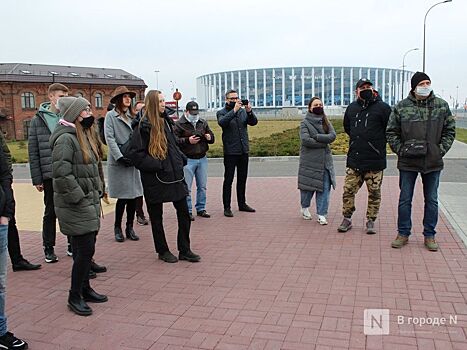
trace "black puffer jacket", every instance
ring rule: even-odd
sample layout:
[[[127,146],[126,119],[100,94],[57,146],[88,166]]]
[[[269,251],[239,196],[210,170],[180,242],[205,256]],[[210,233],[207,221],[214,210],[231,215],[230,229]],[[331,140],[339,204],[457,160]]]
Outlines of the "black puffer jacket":
[[[196,129],[191,122],[187,120],[184,114],[180,119],[175,122],[174,132],[181,151],[189,158],[194,159],[199,159],[205,157],[209,148],[208,144],[213,144],[215,140],[214,135],[209,126],[206,120],[200,118],[196,124]],[[194,144],[190,144],[189,137],[194,135],[198,136],[203,135],[198,143]],[[211,138],[208,142],[204,136],[205,134],[209,134]]]
[[[136,168],[140,170],[141,178],[144,192],[144,196],[148,204],[171,202],[177,201],[186,197],[188,193],[187,187],[184,178],[183,168],[186,163],[186,157],[180,150],[177,145],[175,137],[173,133],[173,122],[168,116],[164,115],[165,131],[167,139],[168,148],[167,157],[163,160],[156,159],[150,155],[148,150],[150,137],[151,125],[145,117],[136,127],[132,135],[130,156]]]
[[[11,186],[12,182],[12,175],[10,165],[8,161],[8,158],[3,149],[0,149],[0,216],[8,217],[10,219],[14,217],[15,207],[15,203]]]
[[[245,109],[241,108],[236,112],[232,109],[223,108],[217,112],[217,120],[222,129],[222,137],[224,154],[229,155],[240,155],[249,153],[249,143],[247,125],[254,126],[259,122],[253,112],[247,113]]]
[[[391,111],[391,107],[385,103],[379,97],[368,103],[365,103],[359,99],[351,103],[346,110],[344,117],[344,127],[345,131],[350,137],[347,158],[347,167],[360,171],[378,171],[386,168],[386,129]]]
[[[44,116],[44,113],[51,113],[46,111],[50,103],[43,103],[34,117],[32,118],[29,130],[28,139],[28,152],[31,177],[33,185],[38,185],[43,184],[43,180],[52,179],[52,149],[50,148],[49,141],[51,133]]]

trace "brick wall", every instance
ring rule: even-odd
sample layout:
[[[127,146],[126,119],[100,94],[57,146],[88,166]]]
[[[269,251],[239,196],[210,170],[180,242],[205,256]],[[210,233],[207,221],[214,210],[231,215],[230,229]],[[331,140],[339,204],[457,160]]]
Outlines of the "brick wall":
[[[48,101],[47,89],[50,83],[10,83],[0,82],[0,128],[8,140],[14,139],[19,140],[27,139],[27,126],[28,122],[36,113],[41,103]],[[70,90],[69,95],[73,96],[79,93],[85,98],[90,101],[94,116],[97,118],[105,116],[107,107],[110,102],[111,94],[115,90],[116,85],[98,85],[68,84],[67,86]],[[23,109],[21,102],[21,94],[25,92],[31,92],[34,96],[35,100],[35,104],[34,108],[28,109]],[[144,99],[145,87],[130,87],[128,89],[137,93],[136,99]],[[97,93],[101,93],[103,97],[102,108],[96,108],[96,104],[95,97]]]

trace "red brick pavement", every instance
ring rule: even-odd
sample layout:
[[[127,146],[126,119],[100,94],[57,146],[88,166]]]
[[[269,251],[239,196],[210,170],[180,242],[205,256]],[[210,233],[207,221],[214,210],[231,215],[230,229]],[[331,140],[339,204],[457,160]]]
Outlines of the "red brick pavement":
[[[70,280],[71,259],[65,255],[66,242],[63,236],[59,238],[57,249],[60,260],[57,264],[45,265],[40,271],[9,273],[7,306],[10,328],[18,335],[29,341],[31,349],[236,349],[467,349],[467,289],[466,250],[445,218],[441,216],[438,227],[441,250],[435,254],[424,249],[421,222],[423,203],[419,185],[414,203],[414,232],[409,245],[400,250],[391,249],[390,242],[395,236],[398,190],[396,177],[385,177],[381,212],[377,224],[378,234],[369,237],[363,232],[366,201],[366,189],[358,194],[353,230],[344,234],[335,231],[340,221],[342,177],[338,179],[338,189],[332,192],[328,226],[319,226],[316,221],[305,221],[299,217],[299,198],[295,178],[249,178],[248,183],[248,203],[259,210],[253,214],[234,211],[234,219],[222,216],[221,197],[221,178],[209,178],[208,206],[212,219],[196,218],[191,233],[193,250],[202,255],[202,262],[195,264],[184,262],[168,265],[156,259],[150,228],[137,226],[136,230],[142,239],[138,242],[115,243],[112,232],[113,215],[105,218],[98,238],[96,260],[108,266],[108,271],[91,282],[96,290],[109,295],[109,303],[92,304],[94,314],[90,317],[79,317],[67,310],[66,301]],[[363,331],[363,314],[365,308],[389,308],[391,313],[390,334],[382,336],[364,336]],[[457,325],[423,326],[397,323],[397,315],[409,317],[447,317],[457,315]],[[23,254],[32,261],[42,260],[40,233],[22,232]],[[171,249],[176,253],[176,222],[173,207],[166,205],[166,231]]]

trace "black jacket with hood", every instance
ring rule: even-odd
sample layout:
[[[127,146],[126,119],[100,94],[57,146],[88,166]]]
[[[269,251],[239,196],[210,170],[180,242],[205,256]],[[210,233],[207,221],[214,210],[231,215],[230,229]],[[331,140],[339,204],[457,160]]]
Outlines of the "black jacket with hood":
[[[391,111],[391,107],[380,99],[378,96],[368,102],[358,99],[349,105],[344,115],[344,127],[345,131],[349,136],[349,149],[347,155],[347,167],[363,172],[368,171],[379,171],[386,168],[386,129]]]
[[[185,198],[188,194],[188,190],[184,178],[183,168],[186,163],[186,156],[179,150],[173,130],[174,122],[164,112],[164,128],[167,140],[167,154],[166,158],[162,160],[152,157],[149,153],[150,130],[152,126],[145,116],[136,126],[132,134],[130,156],[134,165],[140,172],[144,192],[144,196],[148,204],[162,203],[167,202],[174,202]]]

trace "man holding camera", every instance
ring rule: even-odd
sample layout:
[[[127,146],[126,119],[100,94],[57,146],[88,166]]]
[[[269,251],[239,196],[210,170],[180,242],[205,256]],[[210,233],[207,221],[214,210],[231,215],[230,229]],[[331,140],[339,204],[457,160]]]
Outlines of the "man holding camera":
[[[206,154],[209,148],[208,144],[214,144],[214,135],[208,125],[207,121],[199,117],[199,107],[196,102],[192,101],[187,103],[185,113],[175,124],[174,133],[177,137],[177,141],[181,150],[187,156],[187,164],[184,168],[184,175],[188,188],[187,203],[190,215],[190,219],[194,222],[195,218],[192,214],[192,207],[191,190],[194,177],[196,180],[197,193],[195,205],[197,216],[207,218],[211,217],[206,210],[206,195],[208,162]]]
[[[248,100],[240,100],[236,90],[230,90],[225,93],[226,101],[225,107],[217,112],[217,120],[222,129],[222,135],[224,155],[224,171],[223,194],[224,215],[227,217],[234,217],[231,208],[231,190],[236,167],[237,169],[237,199],[239,210],[247,212],[255,212],[255,210],[246,204],[246,199],[245,195],[248,170],[249,152],[249,144],[247,126],[254,126],[259,122],[256,117]]]

